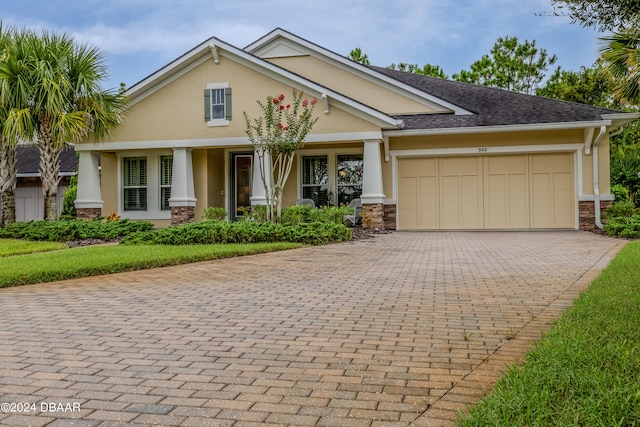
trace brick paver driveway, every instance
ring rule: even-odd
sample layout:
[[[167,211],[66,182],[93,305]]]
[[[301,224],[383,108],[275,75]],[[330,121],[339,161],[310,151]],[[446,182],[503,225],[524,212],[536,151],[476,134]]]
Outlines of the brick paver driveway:
[[[581,232],[478,232],[418,233],[398,232],[362,241],[47,284],[0,289],[0,383],[0,425],[60,426],[164,425],[241,426],[255,425],[332,426],[416,426],[452,424],[457,408],[478,400],[491,386],[505,365],[521,357],[527,348],[609,261],[624,242]]]

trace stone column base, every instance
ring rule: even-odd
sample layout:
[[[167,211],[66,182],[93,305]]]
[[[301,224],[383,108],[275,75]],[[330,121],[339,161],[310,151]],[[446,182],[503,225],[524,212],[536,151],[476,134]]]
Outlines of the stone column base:
[[[362,204],[362,210],[361,214],[362,218],[362,225],[363,229],[376,229],[384,230],[384,205],[381,203],[376,203],[374,204]]]
[[[396,230],[396,204],[390,205],[384,204],[384,213],[383,217],[384,227],[385,230]]]
[[[171,206],[171,225],[178,225],[188,223],[193,221],[195,217],[195,206]]]
[[[102,209],[100,208],[76,208],[76,217],[77,219],[86,220],[92,220],[97,218],[101,216],[102,214]]]
[[[594,201],[579,201],[579,229],[586,231],[592,231],[596,229],[595,218],[595,205]],[[606,211],[613,203],[613,201],[600,201],[601,217]]]

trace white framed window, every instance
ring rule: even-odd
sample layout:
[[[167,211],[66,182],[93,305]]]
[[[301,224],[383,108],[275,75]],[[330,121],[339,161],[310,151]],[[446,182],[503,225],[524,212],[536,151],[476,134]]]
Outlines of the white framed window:
[[[229,126],[232,114],[231,101],[231,89],[228,83],[209,83],[204,91],[204,119],[208,126]]]
[[[360,197],[362,193],[363,171],[363,155],[361,151],[345,148],[337,149],[304,149],[299,151],[298,169],[299,189],[298,198],[312,199],[317,207],[332,205],[347,205],[352,200]]]
[[[160,210],[170,210],[169,199],[171,196],[172,170],[173,162],[173,156],[160,156]]]
[[[129,157],[123,159],[123,211],[147,211],[147,161],[146,157]]]
[[[302,180],[302,198],[314,200],[315,206],[324,206],[332,204],[330,198],[328,164],[328,160],[326,155],[316,155],[312,156],[302,156],[303,169]]]
[[[363,154],[353,154],[351,155],[337,155],[337,166],[336,170],[337,174],[336,180],[337,192],[337,205],[349,204],[354,199],[360,197],[362,193],[363,173]]]
[[[173,157],[171,151],[165,150],[157,151],[139,151],[123,152],[118,154],[118,183],[119,189],[118,212],[123,218],[134,219],[170,219],[171,215],[168,203],[171,193]]]

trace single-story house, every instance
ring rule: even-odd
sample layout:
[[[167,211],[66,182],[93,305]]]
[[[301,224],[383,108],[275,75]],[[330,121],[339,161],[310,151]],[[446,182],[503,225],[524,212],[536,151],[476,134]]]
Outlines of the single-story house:
[[[402,230],[496,229],[589,229],[600,223],[600,211],[611,204],[608,136],[640,114],[599,108],[359,64],[282,29],[276,29],[242,49],[212,37],[126,90],[131,102],[123,124],[107,143],[89,141],[75,146],[80,157],[77,208],[81,218],[116,212],[124,218],[152,220],[158,227],[198,219],[206,207],[225,207],[233,220],[244,206],[266,203],[257,157],[247,136],[243,112],[254,118],[261,112],[256,102],[281,93],[290,98],[294,88],[319,101],[315,110],[319,118],[296,157],[284,194],[284,205],[294,205],[298,199],[313,199],[316,206],[346,203],[358,197],[373,226]]]
[[[33,145],[26,145],[20,144],[17,148],[17,179],[15,195],[16,213],[16,221],[44,220],[44,197],[42,191],[42,184],[39,166],[40,156],[38,148]],[[67,146],[60,154],[60,168],[59,172],[60,182],[57,195],[58,215],[62,212],[63,207],[64,193],[69,186],[70,178],[77,174],[77,159],[73,146]]]

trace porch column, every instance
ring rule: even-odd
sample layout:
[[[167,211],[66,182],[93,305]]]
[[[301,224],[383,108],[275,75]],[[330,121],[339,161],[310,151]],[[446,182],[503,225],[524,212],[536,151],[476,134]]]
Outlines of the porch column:
[[[93,219],[102,215],[103,201],[101,197],[100,175],[99,168],[99,154],[89,151],[80,151],[79,153],[77,194],[75,204],[78,219]]]
[[[252,172],[252,184],[250,201],[252,206],[259,205],[267,205],[267,200],[265,188],[261,176],[261,170],[265,170],[265,177],[267,180],[267,184],[269,184],[271,162],[269,153],[265,153],[264,158],[262,163],[257,151],[254,148],[254,154]]]
[[[363,185],[361,199],[362,203],[363,221],[363,228],[373,228],[384,229],[384,223],[383,218],[384,212],[384,201],[385,195],[383,191],[382,166],[380,147],[380,140],[364,140],[363,169]]]
[[[171,211],[171,224],[176,225],[193,221],[195,217],[195,210],[196,200],[194,192],[193,166],[192,163],[192,149],[188,148],[173,148],[173,160],[172,173],[171,196],[169,199],[169,204]]]

